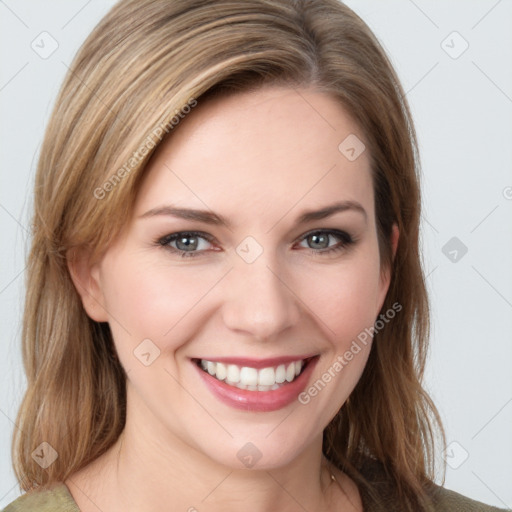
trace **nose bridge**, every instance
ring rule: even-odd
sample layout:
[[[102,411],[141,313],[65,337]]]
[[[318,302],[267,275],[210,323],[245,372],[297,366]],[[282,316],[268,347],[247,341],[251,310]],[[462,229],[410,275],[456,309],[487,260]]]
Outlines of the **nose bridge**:
[[[223,301],[223,318],[227,327],[233,330],[243,331],[250,336],[264,340],[270,338],[296,323],[299,317],[299,313],[297,299],[290,289],[282,266],[278,262],[274,251],[269,248],[265,249],[253,239],[249,237],[237,247],[234,257],[234,267],[230,274],[226,292]]]

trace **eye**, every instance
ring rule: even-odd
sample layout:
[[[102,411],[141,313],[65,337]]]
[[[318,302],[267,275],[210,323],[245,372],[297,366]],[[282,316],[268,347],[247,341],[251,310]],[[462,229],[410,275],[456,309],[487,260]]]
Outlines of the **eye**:
[[[215,239],[212,236],[201,232],[177,232],[165,236],[157,241],[157,243],[174,253],[178,254],[182,257],[193,257],[198,255],[208,249],[208,245]]]
[[[155,241],[157,244],[174,253],[182,257],[192,257],[199,256],[208,250],[215,237],[203,232],[191,231],[171,233]],[[310,252],[316,255],[321,255],[332,254],[336,252],[347,248],[356,242],[351,235],[343,231],[335,230],[316,230],[305,234],[300,239],[302,244],[307,242]],[[331,245],[334,241],[335,245]]]
[[[320,255],[328,253],[330,254],[347,248],[355,242],[351,235],[343,231],[335,230],[316,230],[303,235],[302,239],[302,243],[307,243],[312,252]],[[330,246],[331,242],[336,242],[337,239],[337,244]]]

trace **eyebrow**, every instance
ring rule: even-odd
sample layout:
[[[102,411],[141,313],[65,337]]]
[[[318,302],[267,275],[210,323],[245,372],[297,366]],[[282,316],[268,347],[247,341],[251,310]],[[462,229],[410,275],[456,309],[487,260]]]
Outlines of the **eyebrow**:
[[[229,229],[232,224],[223,216],[210,211],[186,208],[179,208],[172,205],[166,205],[154,208],[142,214],[139,218],[152,218],[156,216],[172,216],[178,218],[214,225],[224,226]],[[366,223],[367,215],[366,211],[360,203],[352,200],[338,202],[320,209],[307,211],[303,212],[296,220],[296,224],[305,224],[314,221],[324,219],[340,212],[351,211],[360,212],[364,217]]]

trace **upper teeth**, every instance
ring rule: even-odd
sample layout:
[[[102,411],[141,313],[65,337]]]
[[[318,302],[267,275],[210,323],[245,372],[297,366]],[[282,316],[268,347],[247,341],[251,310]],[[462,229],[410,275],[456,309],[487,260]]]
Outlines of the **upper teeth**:
[[[275,385],[293,381],[295,377],[299,375],[303,366],[303,360],[292,362],[286,365],[282,364],[275,367],[269,367],[258,369],[246,366],[242,367],[232,364],[227,364],[201,359],[200,363],[202,368],[210,374],[220,380],[232,385],[238,385],[237,387],[247,386],[247,389],[260,390],[266,390],[262,387],[271,387]]]

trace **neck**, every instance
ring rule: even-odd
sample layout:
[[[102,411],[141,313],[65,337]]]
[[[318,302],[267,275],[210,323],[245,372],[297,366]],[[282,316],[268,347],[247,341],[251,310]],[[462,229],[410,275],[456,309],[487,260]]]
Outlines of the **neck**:
[[[332,479],[327,463],[322,454],[322,441],[321,437],[291,461],[279,467],[260,469],[241,469],[219,464],[194,447],[187,444],[175,435],[161,427],[161,422],[151,421],[151,417],[132,417],[129,399],[127,410],[127,419],[125,428],[118,440],[105,454],[66,481],[80,509],[86,512],[94,510],[156,512],[172,510],[222,512],[238,511],[249,502],[251,511],[260,512],[276,509],[285,512],[301,509],[313,512],[331,510],[333,499],[339,499],[340,489]]]

